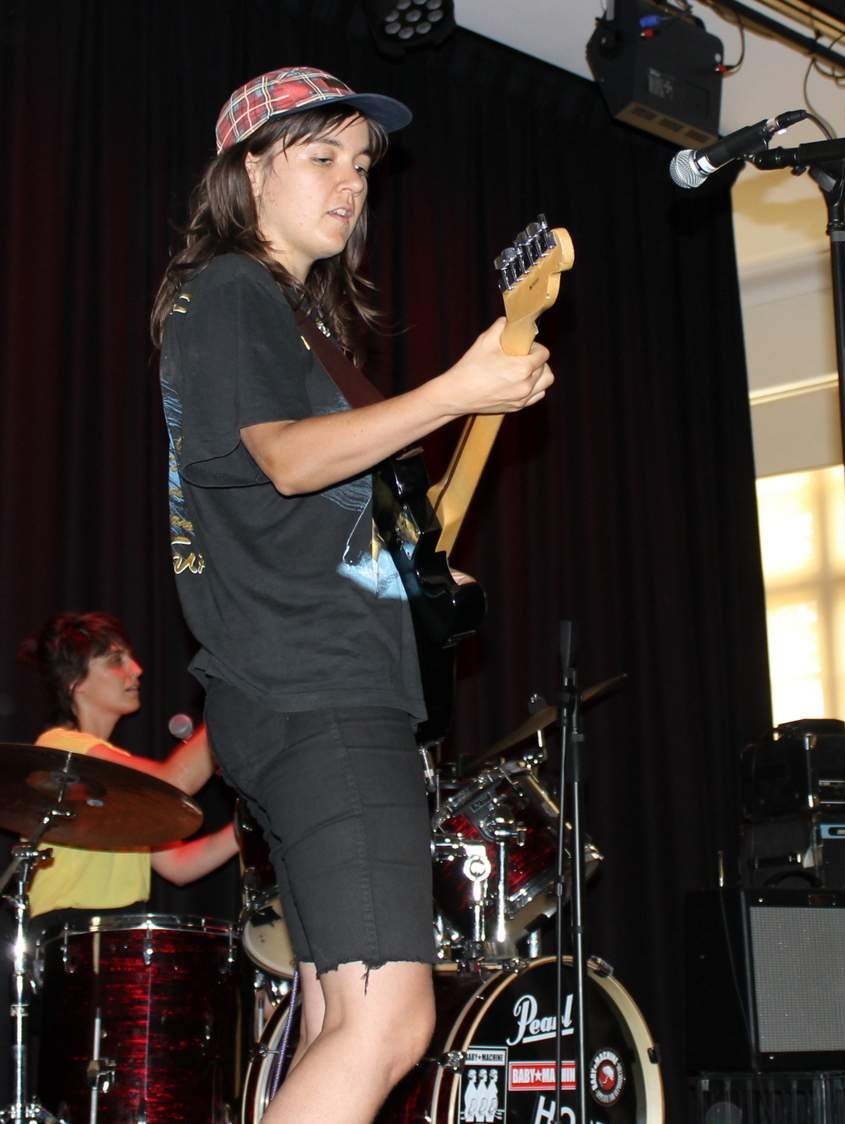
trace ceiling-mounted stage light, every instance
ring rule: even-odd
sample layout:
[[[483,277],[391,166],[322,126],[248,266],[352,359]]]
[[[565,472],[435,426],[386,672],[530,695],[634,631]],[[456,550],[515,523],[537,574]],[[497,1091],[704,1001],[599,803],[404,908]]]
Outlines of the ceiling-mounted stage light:
[[[364,4],[373,36],[380,52],[392,58],[401,58],[408,49],[441,44],[455,29],[454,0],[365,0]]]
[[[605,15],[600,18],[585,50],[590,68],[613,117],[680,145],[697,148],[718,138],[722,83],[723,46],[719,38],[706,32],[703,23],[686,9],[661,0],[608,0]]]

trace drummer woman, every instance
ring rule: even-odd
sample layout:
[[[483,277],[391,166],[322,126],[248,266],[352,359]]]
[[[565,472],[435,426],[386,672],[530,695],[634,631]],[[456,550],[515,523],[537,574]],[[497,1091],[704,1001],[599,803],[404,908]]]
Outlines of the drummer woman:
[[[204,728],[178,746],[164,762],[133,755],[109,742],[118,720],[137,711],[141,705],[140,684],[142,672],[120,620],[103,612],[62,612],[52,617],[36,635],[21,644],[20,657],[38,666],[50,695],[53,725],[38,736],[37,745],[83,754],[134,769],[176,786],[188,794],[196,793],[211,776],[214,766]],[[52,859],[36,869],[30,892],[31,915],[39,920],[39,928],[86,918],[93,912],[133,912],[132,907],[142,907],[150,895],[151,869],[178,886],[190,882],[217,868],[238,851],[232,825],[191,841],[151,852],[110,852],[51,845]]]

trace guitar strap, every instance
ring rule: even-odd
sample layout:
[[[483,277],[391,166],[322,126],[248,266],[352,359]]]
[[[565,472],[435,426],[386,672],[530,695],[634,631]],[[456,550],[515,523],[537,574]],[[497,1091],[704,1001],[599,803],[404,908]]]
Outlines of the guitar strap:
[[[383,401],[384,397],[359,368],[355,366],[334,340],[325,335],[310,316],[298,309],[295,313],[297,324],[308,347],[316,356],[351,408],[357,408]]]

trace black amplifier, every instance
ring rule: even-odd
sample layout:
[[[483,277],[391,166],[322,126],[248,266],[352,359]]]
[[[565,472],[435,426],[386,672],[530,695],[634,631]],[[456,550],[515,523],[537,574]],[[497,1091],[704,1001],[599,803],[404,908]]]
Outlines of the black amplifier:
[[[742,813],[746,821],[765,821],[775,817],[806,814],[822,810],[845,811],[845,722],[831,719],[806,719],[780,725],[766,738],[749,744],[741,752]]]
[[[692,1072],[747,1072],[842,1070],[845,1053],[845,894],[829,891],[721,889],[688,894],[685,913],[686,989],[688,1071]],[[783,1124],[790,1116],[721,1114],[713,1112],[713,1120],[752,1124]],[[825,1116],[805,1116],[803,1124],[818,1124]]]
[[[831,811],[742,824],[740,838],[740,882],[744,887],[757,888],[771,887],[805,889],[820,888],[845,891],[845,807],[838,816]]]

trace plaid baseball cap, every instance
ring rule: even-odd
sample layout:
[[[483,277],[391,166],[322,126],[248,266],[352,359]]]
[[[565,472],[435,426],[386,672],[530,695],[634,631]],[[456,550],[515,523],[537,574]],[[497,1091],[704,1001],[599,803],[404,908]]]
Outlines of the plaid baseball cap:
[[[216,126],[217,150],[218,154],[249,136],[269,119],[321,105],[347,103],[361,110],[362,114],[378,123],[389,133],[403,127],[412,119],[411,111],[402,103],[388,96],[370,93],[357,93],[340,80],[324,71],[308,67],[289,67],[267,73],[251,80],[233,92],[222,108]]]

